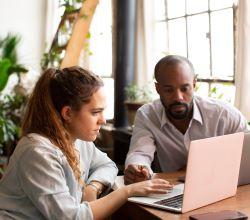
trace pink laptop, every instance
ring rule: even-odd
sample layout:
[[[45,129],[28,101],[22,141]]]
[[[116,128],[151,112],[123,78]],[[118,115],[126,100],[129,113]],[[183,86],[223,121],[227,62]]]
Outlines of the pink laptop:
[[[249,170],[250,166],[250,133],[245,133],[244,138],[242,154],[241,161],[240,169],[239,174],[238,186],[249,184],[250,184],[250,174]]]
[[[224,199],[235,195],[236,194],[241,158],[244,135],[244,132],[237,133],[192,141],[191,140],[189,151],[187,166],[185,185],[183,184],[176,185],[171,193],[164,195],[156,195],[149,197],[129,197],[129,201],[151,206],[167,210],[184,213],[198,208]]]

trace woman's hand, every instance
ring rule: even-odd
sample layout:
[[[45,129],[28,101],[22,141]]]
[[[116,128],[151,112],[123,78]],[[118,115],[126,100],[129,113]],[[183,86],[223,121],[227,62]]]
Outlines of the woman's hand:
[[[167,181],[162,179],[151,179],[153,180],[149,180],[125,186],[126,190],[128,194],[128,197],[135,196],[145,196],[151,194],[164,194],[169,192],[173,187],[174,186]]]
[[[151,179],[153,180],[149,180],[132,184],[124,186],[101,198],[95,201],[89,203],[93,213],[94,219],[103,219],[108,216],[109,216],[116,210],[120,207],[127,201],[128,197],[135,196],[145,196],[151,194],[162,194],[166,193],[170,190],[171,190],[173,186],[169,182],[162,179]]]

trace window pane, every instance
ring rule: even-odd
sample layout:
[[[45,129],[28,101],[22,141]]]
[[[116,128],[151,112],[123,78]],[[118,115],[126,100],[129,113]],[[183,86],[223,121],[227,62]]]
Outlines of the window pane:
[[[209,28],[208,15],[207,13],[203,14],[188,17],[188,56],[191,61],[193,64],[195,69],[195,73],[199,75],[197,76],[202,78],[211,76],[210,75],[210,67],[209,44],[209,40],[207,37],[207,33],[209,32]]]
[[[165,0],[156,0],[158,1],[154,1],[154,12],[155,20],[159,21],[164,20],[166,19],[165,12],[166,14],[165,8],[166,10],[165,5]]]
[[[105,96],[106,94],[107,107],[104,112],[105,118],[108,119],[113,119],[114,115],[114,82],[113,78],[103,78],[104,86]]]
[[[221,99],[223,101],[228,102],[232,104],[234,103],[235,95],[235,86],[233,84],[225,83],[214,83],[211,85],[211,89],[209,93],[209,96],[217,99]]]
[[[233,77],[233,73],[234,59],[233,55],[234,51],[233,46],[233,13],[232,9],[226,9],[228,10],[219,11],[211,13],[211,33],[212,55],[212,71],[214,77],[224,78]]]
[[[208,0],[198,0],[200,1],[194,0],[187,0],[187,14],[200,13],[198,12],[207,11],[208,9]]]
[[[167,14],[168,18],[172,18],[182,16],[186,15],[185,14],[185,0],[168,0],[167,3]]]
[[[219,9],[227,7],[231,7],[233,4],[234,0],[210,0],[210,9],[212,10]]]
[[[84,48],[90,51],[89,62],[89,68],[94,72],[103,76],[111,76],[112,68],[112,32],[111,27],[112,23],[111,0],[106,1],[100,1],[97,7],[91,24],[90,31],[91,34],[89,48]]]
[[[209,88],[209,84],[205,82],[197,82],[196,85],[195,90],[196,94],[201,95],[199,96],[207,97],[208,95]]]
[[[154,45],[154,56],[155,58],[154,63],[156,63],[162,57],[167,55],[167,41],[166,22],[158,22],[157,24],[156,22],[155,28]]]
[[[186,45],[186,30],[185,19],[183,18],[178,19],[170,20],[168,24],[169,38],[169,52],[170,54],[174,54],[181,55],[186,57],[187,56]]]

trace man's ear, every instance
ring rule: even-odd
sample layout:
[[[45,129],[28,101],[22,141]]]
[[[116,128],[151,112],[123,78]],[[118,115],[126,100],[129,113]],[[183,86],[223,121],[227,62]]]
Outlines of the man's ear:
[[[160,94],[160,86],[156,81],[155,83],[155,88],[158,94]]]
[[[72,110],[70,106],[64,106],[61,110],[61,115],[63,119],[67,122],[69,122],[71,120],[72,114]]]
[[[195,90],[197,80],[195,78],[193,81],[193,87]]]

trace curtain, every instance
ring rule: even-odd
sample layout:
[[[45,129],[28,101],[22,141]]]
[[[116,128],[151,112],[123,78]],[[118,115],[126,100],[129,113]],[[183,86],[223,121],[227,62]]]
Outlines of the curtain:
[[[64,11],[64,7],[60,7],[60,1],[54,0],[47,0],[47,5],[46,18],[45,37],[46,47],[45,52],[48,52],[50,48],[56,33],[60,22],[61,21],[61,17]]]
[[[249,99],[250,93],[250,45],[249,41],[250,31],[250,0],[239,0],[238,9],[237,31],[236,46],[236,72],[235,77],[236,93],[235,106],[241,111],[248,121],[250,121],[250,103]]]
[[[145,85],[147,82],[152,81],[152,77],[155,63],[154,65],[152,55],[153,42],[154,24],[154,16],[152,8],[154,7],[153,2],[155,1],[149,0],[137,0],[137,17],[135,47],[135,66],[134,83],[138,85]]]

